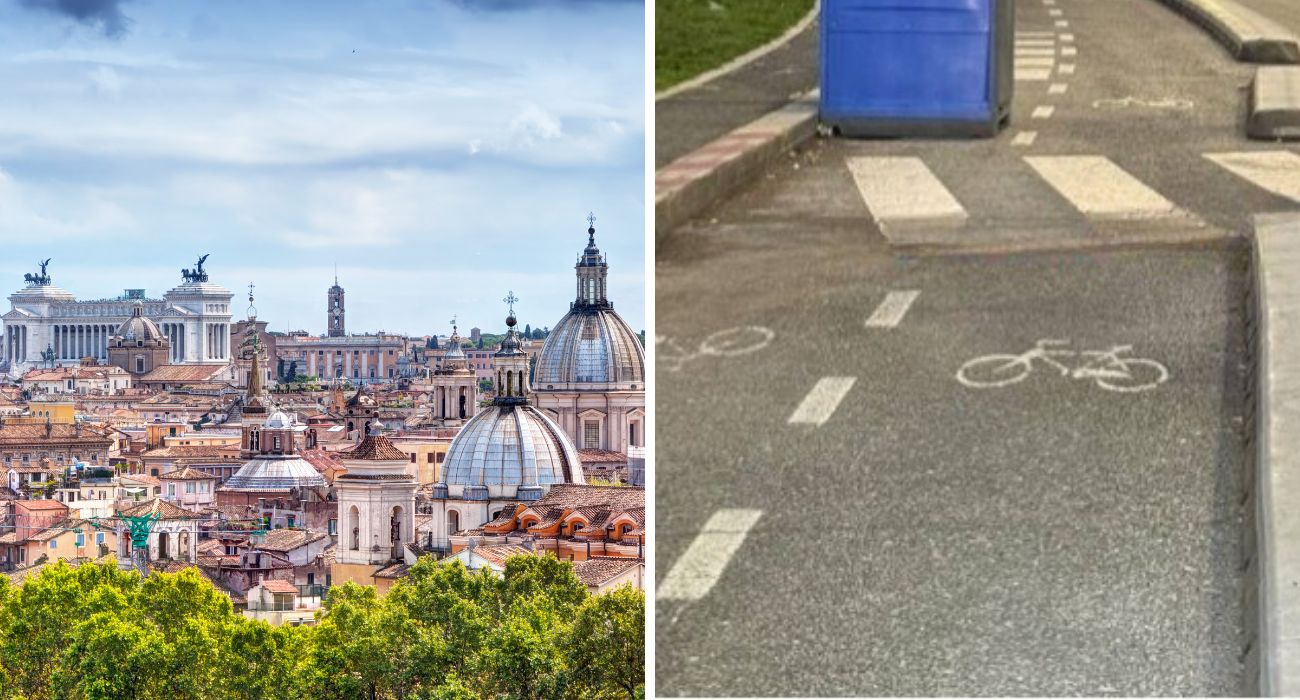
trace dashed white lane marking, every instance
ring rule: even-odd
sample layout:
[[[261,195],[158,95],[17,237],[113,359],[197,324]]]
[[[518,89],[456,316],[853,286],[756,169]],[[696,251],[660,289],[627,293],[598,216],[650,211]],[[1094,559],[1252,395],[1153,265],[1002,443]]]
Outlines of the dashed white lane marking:
[[[1060,28],[1069,28],[1069,20],[1057,20],[1054,22],[1054,26]]]
[[[1017,56],[1014,60],[1015,65],[1018,67],[1035,68],[1033,67],[1046,68],[1051,68],[1055,63],[1055,59],[1050,57],[1021,57]]]
[[[1060,64],[1057,68],[1059,74],[1064,75],[1071,75],[1075,73],[1075,64],[1071,63],[1072,64]]]
[[[762,511],[749,509],[723,509],[713,514],[682,556],[677,561],[658,587],[656,593],[656,600],[671,600],[698,601],[709,593],[743,543],[750,531],[762,515]]]
[[[1063,14],[1061,9],[1050,9],[1049,12],[1049,16],[1055,17],[1059,17]]]
[[[1275,194],[1300,203],[1300,155],[1290,151],[1254,151],[1250,152],[1207,153],[1204,157],[1255,185]]]
[[[945,222],[959,224],[966,220],[967,214],[964,208],[918,157],[850,157],[847,163],[862,198],[874,219],[884,227],[894,224]]]
[[[1054,83],[1048,87],[1048,94],[1064,94],[1068,88],[1068,84],[1064,83]]]
[[[1045,81],[1051,78],[1051,68],[1030,68],[1022,69],[1018,66],[1015,71],[1015,81]]]
[[[890,291],[865,322],[867,328],[892,328],[897,326],[902,320],[919,294],[920,290],[907,290],[903,291]]]
[[[1061,48],[1061,55],[1066,57],[1070,57],[1077,56],[1077,48],[1072,46],[1067,46]]]
[[[1014,136],[1011,142],[1013,146],[1031,146],[1034,142],[1037,135],[1037,131],[1021,131]]]
[[[1031,114],[1031,118],[1036,119],[1048,119],[1054,114],[1054,106],[1044,105],[1044,106],[1036,106]]]
[[[814,386],[789,418],[787,423],[821,426],[833,415],[840,402],[856,382],[856,377],[823,377]]]
[[[1051,156],[1047,157],[1026,157],[1025,161],[1051,186],[1081,212],[1092,216],[1117,218],[1153,218],[1180,213],[1175,205],[1139,181],[1107,158],[1100,156]]]
[[[1070,33],[1063,33],[1059,35],[1060,41],[1064,43],[1072,43],[1075,39],[1074,34]]]

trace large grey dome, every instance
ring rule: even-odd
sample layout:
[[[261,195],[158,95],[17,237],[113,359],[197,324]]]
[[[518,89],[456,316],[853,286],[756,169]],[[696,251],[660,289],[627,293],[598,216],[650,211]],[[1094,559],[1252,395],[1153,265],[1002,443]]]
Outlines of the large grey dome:
[[[622,318],[611,308],[576,307],[565,315],[547,337],[538,359],[533,384],[534,390],[559,389],[574,384],[636,384],[638,389],[643,388],[645,375],[644,351],[637,336]]]
[[[133,306],[133,315],[118,328],[115,335],[127,340],[139,340],[144,341],[161,339],[162,334],[154,322],[143,316],[143,305],[140,301]]]
[[[264,491],[287,490],[297,487],[325,487],[327,483],[311,464],[297,455],[260,455],[246,463],[231,477],[221,487],[227,490],[246,491]]]
[[[448,486],[452,497],[476,498],[525,498],[522,492],[560,483],[585,483],[577,452],[561,429],[542,412],[528,404],[516,405],[495,405],[485,408],[468,421],[452,442],[445,462],[442,481]]]

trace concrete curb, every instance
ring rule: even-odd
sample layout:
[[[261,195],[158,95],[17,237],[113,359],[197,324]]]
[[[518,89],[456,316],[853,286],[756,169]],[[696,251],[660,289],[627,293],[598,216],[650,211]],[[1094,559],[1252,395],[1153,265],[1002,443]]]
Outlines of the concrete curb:
[[[655,240],[658,247],[669,232],[697,215],[716,202],[725,198],[764,171],[785,152],[800,146],[815,135],[818,111],[818,92],[812,91],[797,100],[723,136],[657,170],[655,176]]]
[[[1300,64],[1300,40],[1288,30],[1269,19],[1231,0],[1160,0],[1204,27],[1229,50],[1238,61],[1253,63],[1276,64]]]
[[[1247,509],[1256,525],[1245,534],[1254,536],[1254,558],[1246,564],[1258,582],[1246,592],[1248,628],[1256,625],[1255,640],[1246,654],[1247,670],[1257,667],[1260,696],[1300,696],[1300,510],[1295,505],[1300,502],[1300,362],[1295,349],[1300,343],[1300,278],[1292,272],[1300,267],[1300,214],[1267,214],[1256,216],[1253,252],[1256,388],[1254,488],[1249,491],[1255,507]]]
[[[1251,84],[1248,106],[1246,130],[1248,138],[1270,140],[1291,140],[1300,139],[1300,66],[1262,66],[1257,69]]]

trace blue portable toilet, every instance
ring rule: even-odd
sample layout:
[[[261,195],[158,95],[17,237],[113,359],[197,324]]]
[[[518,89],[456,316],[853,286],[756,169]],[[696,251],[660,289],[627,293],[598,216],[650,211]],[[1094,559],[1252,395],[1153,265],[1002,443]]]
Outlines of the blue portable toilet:
[[[839,135],[858,137],[933,136],[994,136],[1009,118],[1014,82],[1014,0],[822,0],[821,25],[820,113],[822,122]]]

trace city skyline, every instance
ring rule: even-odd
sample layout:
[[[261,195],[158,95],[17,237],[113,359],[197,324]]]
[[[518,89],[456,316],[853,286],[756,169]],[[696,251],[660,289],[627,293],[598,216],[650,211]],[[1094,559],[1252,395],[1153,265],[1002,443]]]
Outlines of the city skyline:
[[[211,253],[211,278],[236,293],[235,319],[244,317],[240,298],[249,281],[257,284],[260,315],[275,327],[324,331],[325,291],[333,282],[335,262],[348,296],[348,327],[355,331],[444,332],[453,313],[485,329],[503,326],[505,293],[512,289],[522,298],[521,317],[553,326],[573,299],[573,264],[586,242],[586,214],[596,212],[597,242],[611,261],[610,296],[630,324],[645,328],[644,63],[644,20],[643,5],[615,0],[580,3],[468,3],[436,1],[361,8],[344,3],[213,8],[196,3],[96,3],[97,12],[74,16],[57,3],[0,4],[0,75],[12,93],[0,109],[0,239],[7,245],[0,283],[15,291],[37,260],[51,257],[54,282],[81,298],[112,296],[134,287],[159,297],[200,254]]]

